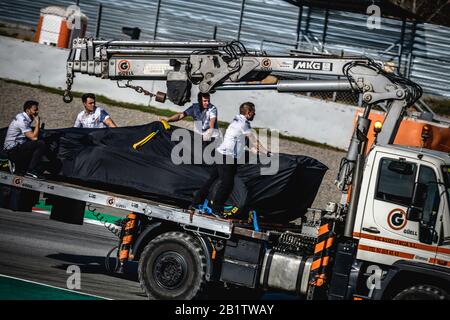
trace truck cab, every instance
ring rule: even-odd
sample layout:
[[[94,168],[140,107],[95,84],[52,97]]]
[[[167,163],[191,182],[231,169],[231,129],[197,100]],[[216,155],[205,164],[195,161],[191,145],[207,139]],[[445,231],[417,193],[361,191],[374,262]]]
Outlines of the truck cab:
[[[356,259],[362,272],[371,273],[374,267],[379,268],[379,283],[370,294],[378,294],[382,298],[388,294],[391,298],[403,290],[422,284],[422,280],[434,287],[448,286],[450,277],[450,212],[449,208],[450,186],[450,155],[443,152],[393,145],[373,147],[366,159],[353,236],[358,242]],[[403,277],[407,272],[408,278]]]

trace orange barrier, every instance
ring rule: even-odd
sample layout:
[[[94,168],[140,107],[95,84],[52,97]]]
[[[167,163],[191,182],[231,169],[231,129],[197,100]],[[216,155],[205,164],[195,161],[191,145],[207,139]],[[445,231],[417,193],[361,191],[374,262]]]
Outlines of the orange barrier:
[[[427,149],[445,152],[450,152],[450,129],[449,125],[442,124],[406,117],[401,122],[399,130],[393,144],[415,147],[422,147]],[[375,138],[374,125],[376,121],[384,122],[384,113],[376,112],[371,112],[369,118],[372,122],[369,130],[368,137],[369,138],[367,150],[373,145]],[[362,110],[359,110],[355,116],[355,124],[359,115],[362,115]]]
[[[43,17],[42,14],[39,18],[39,19],[35,35],[34,39],[34,43],[35,42],[39,43],[40,36],[43,22]]]
[[[58,48],[68,48],[69,46],[69,42],[70,38],[71,30],[68,26],[67,21],[63,20],[61,23],[60,27],[58,40],[57,45]]]
[[[70,10],[71,6],[67,8],[58,6],[50,6],[40,10],[40,17],[38,23],[37,30],[34,39],[35,42],[55,46],[59,48],[69,48],[71,45],[70,41],[74,36],[84,37],[87,26],[87,17],[79,11],[75,10],[77,7]],[[73,28],[71,24],[74,24]]]

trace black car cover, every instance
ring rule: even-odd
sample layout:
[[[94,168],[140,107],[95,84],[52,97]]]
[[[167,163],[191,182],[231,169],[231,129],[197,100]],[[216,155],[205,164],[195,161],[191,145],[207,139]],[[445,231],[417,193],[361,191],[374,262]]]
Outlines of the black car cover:
[[[171,140],[172,131],[179,128],[173,126],[167,131],[161,122],[153,122],[146,125],[108,129],[93,129],[71,128],[47,130],[43,131],[42,136],[62,164],[58,174],[59,179],[82,185],[140,197],[186,208],[189,204],[195,191],[199,189],[208,178],[213,169],[212,165],[202,164],[176,164],[171,160],[172,149],[180,142]],[[226,204],[240,208],[240,212],[255,210],[262,220],[273,222],[286,222],[303,216],[307,209],[313,202],[327,168],[324,164],[310,157],[295,155],[279,154],[279,171],[273,175],[261,175],[261,170],[265,165],[260,162],[253,164],[239,164],[234,189]],[[136,150],[131,146],[153,132],[157,132],[152,139]],[[192,160],[195,155],[193,143],[184,143],[185,148],[181,154],[187,153]],[[0,142],[3,143],[7,128],[2,128],[0,132]],[[210,198],[213,197],[216,183],[211,189]],[[187,131],[191,138],[195,135],[192,131]]]

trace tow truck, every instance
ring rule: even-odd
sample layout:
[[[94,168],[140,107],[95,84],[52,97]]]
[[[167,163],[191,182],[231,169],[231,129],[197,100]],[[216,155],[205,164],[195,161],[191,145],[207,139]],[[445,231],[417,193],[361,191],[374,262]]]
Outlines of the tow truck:
[[[53,205],[52,217],[71,223],[81,216],[86,202],[132,211],[122,228],[117,258],[121,266],[128,261],[139,261],[138,275],[141,286],[150,299],[184,299],[205,298],[215,289],[223,287],[255,293],[271,290],[289,292],[306,299],[356,300],[377,299],[428,299],[439,300],[450,299],[450,154],[425,148],[393,145],[405,112],[423,95],[420,86],[396,74],[385,72],[379,63],[364,57],[341,57],[297,53],[284,56],[270,56],[263,52],[248,52],[242,43],[204,40],[183,42],[161,41],[109,41],[86,38],[74,39],[67,62],[67,87],[63,99],[69,103],[72,98],[70,90],[77,73],[119,81],[121,85],[151,96],[162,103],[166,98],[181,106],[189,100],[191,85],[197,86],[200,92],[213,92],[217,90],[276,90],[280,92],[353,91],[362,95],[364,110],[359,117],[346,155],[342,160],[336,184],[342,195],[340,203],[330,203],[325,209],[309,209],[300,223],[275,224],[217,218],[197,210],[193,212],[156,202],[55,181],[39,181],[4,172],[0,172],[0,183],[24,192],[20,203],[29,205],[43,192]],[[375,124],[376,140],[369,145],[370,111],[380,103],[386,110],[383,123]],[[168,94],[150,92],[132,84],[131,80],[165,80]],[[314,80],[282,79],[286,75],[333,76],[335,78]],[[267,84],[267,76],[276,76],[278,80]]]

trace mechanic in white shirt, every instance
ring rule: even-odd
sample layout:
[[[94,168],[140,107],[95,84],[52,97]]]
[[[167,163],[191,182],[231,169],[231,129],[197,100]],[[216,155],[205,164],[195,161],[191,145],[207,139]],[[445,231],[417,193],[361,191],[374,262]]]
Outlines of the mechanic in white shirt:
[[[248,137],[250,149],[259,152],[269,153],[261,144],[251,131],[250,121],[253,121],[255,114],[255,105],[251,102],[245,102],[240,107],[240,114],[236,115],[227,129],[223,141],[216,150],[222,157],[221,163],[216,163],[216,169],[212,172],[210,177],[196,194],[190,208],[192,209],[201,204],[206,198],[212,185],[218,176],[219,180],[215,197],[212,201],[212,210],[214,215],[221,217],[227,217],[231,214],[224,209],[224,205],[234,187],[234,179],[237,169],[238,159],[244,156],[245,140]]]
[[[218,125],[218,119],[217,121],[218,114],[216,106],[210,103],[210,97],[209,93],[204,93],[198,92],[198,102],[193,104],[183,112],[179,112],[175,114],[168,118],[166,117],[161,117],[160,120],[165,120],[169,122],[175,122],[180,120],[187,116],[191,116],[194,120],[194,132],[195,132],[203,136],[203,141],[209,141],[218,137],[219,136]]]
[[[4,143],[4,148],[9,158],[13,163],[15,167],[14,173],[20,175],[24,174],[25,177],[43,179],[38,172],[38,165],[45,154],[50,161],[54,158],[50,154],[47,146],[44,140],[39,139],[40,128],[41,124],[39,116],[39,102],[30,100],[25,102],[22,113],[17,114],[10,124],[8,128]],[[35,128],[31,127],[33,120],[35,123]]]
[[[96,106],[96,99],[94,94],[90,93],[86,93],[81,97],[85,110],[78,114],[73,127],[82,128],[104,128],[108,127],[113,128],[118,127],[111,118],[109,114],[102,108]]]

